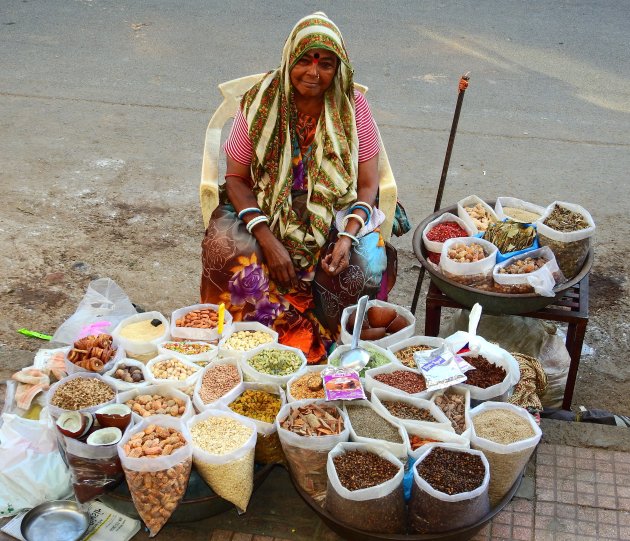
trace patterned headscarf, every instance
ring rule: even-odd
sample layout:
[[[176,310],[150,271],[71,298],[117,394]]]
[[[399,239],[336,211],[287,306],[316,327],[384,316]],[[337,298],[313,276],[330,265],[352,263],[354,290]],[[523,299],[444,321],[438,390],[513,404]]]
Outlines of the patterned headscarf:
[[[251,169],[255,193],[261,209],[270,219],[270,227],[287,249],[296,267],[306,269],[316,264],[320,249],[326,241],[336,211],[346,207],[356,199],[356,183],[358,167],[358,139],[356,127],[352,70],[340,31],[324,13],[318,12],[299,21],[293,29],[285,43],[280,67],[270,72],[256,85],[245,94],[241,103],[254,150]],[[292,162],[292,145],[290,121],[293,89],[290,79],[290,72],[302,55],[314,48],[326,49],[336,54],[340,61],[335,77],[325,94],[323,112],[318,121],[308,168],[308,218],[302,222],[292,208],[291,190],[293,181]]]

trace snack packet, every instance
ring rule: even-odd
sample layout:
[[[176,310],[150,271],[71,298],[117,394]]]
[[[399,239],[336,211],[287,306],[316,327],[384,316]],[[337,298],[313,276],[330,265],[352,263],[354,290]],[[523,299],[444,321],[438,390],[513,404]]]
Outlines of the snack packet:
[[[357,371],[350,369],[330,367],[322,371],[326,400],[356,400],[361,399],[365,400],[366,396]]]

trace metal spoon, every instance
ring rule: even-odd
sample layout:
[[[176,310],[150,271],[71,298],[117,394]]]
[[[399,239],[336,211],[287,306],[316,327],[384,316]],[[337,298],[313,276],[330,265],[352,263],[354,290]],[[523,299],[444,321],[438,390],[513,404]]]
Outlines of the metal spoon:
[[[367,365],[370,360],[370,353],[358,346],[358,342],[366,310],[368,300],[368,296],[366,295],[359,299],[355,319],[350,350],[342,354],[340,361],[340,366],[344,368],[353,369],[359,371]]]

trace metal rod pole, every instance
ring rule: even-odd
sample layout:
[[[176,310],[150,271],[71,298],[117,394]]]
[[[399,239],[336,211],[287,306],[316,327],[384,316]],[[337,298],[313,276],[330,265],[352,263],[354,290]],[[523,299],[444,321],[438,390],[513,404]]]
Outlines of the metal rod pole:
[[[442,171],[434,208],[433,212],[437,212],[440,208],[450,162],[451,155],[456,133],[463,100],[465,92],[468,86],[469,78],[469,74],[465,73],[460,79],[458,87],[458,95],[453,119],[448,142]],[[414,293],[411,308],[411,312],[415,314],[417,304],[425,273],[425,267],[420,267],[418,279]]]

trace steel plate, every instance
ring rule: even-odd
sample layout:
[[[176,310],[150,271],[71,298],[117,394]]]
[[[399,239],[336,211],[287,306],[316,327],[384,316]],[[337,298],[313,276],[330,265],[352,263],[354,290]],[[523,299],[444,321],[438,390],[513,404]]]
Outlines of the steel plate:
[[[24,517],[21,524],[21,534],[28,541],[78,541],[85,533],[89,526],[89,514],[81,509],[78,503],[74,501],[50,501],[39,505],[29,511]]]
[[[446,277],[436,270],[426,259],[426,251],[422,239],[422,233],[428,224],[442,214],[449,212],[457,215],[457,205],[452,206],[441,209],[424,219],[415,230],[412,243],[414,252],[418,260],[430,275],[431,279],[441,291],[450,298],[466,307],[470,308],[476,303],[481,304],[485,313],[502,314],[524,314],[540,310],[562,298],[564,292],[582,280],[588,273],[592,267],[594,256],[591,248],[580,272],[572,279],[554,288],[555,297],[546,297],[535,294],[511,294],[482,291],[473,287],[464,285]],[[490,206],[494,206],[494,201],[487,201]]]

